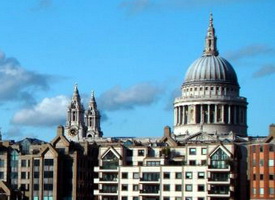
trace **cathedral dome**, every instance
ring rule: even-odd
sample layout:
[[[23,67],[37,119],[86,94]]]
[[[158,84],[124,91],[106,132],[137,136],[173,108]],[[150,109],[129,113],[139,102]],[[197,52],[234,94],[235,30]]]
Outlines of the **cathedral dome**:
[[[229,62],[223,58],[217,55],[204,55],[193,62],[188,69],[185,78],[184,82],[187,83],[208,82],[226,83],[239,86],[238,85],[237,75],[236,75],[235,71]]]

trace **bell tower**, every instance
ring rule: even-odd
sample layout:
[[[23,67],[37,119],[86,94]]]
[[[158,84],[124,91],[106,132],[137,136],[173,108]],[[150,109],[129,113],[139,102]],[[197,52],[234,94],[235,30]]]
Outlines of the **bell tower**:
[[[87,111],[85,113],[85,121],[87,129],[87,133],[86,137],[91,138],[97,138],[102,137],[103,134],[101,130],[100,123],[100,118],[101,118],[99,110],[98,111],[96,101],[94,96],[94,92],[92,91],[91,97]]]
[[[67,118],[65,130],[65,135],[69,140],[76,141],[82,141],[85,136],[85,132],[84,113],[84,108],[81,102],[81,100],[78,89],[77,84],[76,84],[74,88],[74,91],[71,102],[68,107],[67,112]]]

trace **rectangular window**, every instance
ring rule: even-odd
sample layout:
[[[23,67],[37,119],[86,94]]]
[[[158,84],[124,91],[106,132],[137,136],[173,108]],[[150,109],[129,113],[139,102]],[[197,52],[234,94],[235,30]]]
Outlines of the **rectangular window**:
[[[163,200],[170,200],[170,198],[168,197],[163,197]]]
[[[269,174],[269,180],[274,180],[274,174]]]
[[[0,167],[4,167],[5,163],[5,161],[1,159],[0,160]]]
[[[176,172],[175,176],[176,178],[177,179],[181,179],[182,177],[182,173],[180,172]]]
[[[253,188],[252,191],[253,195],[256,195],[256,190],[257,192],[256,188]]]
[[[47,166],[52,166],[54,162],[54,160],[52,159],[45,159],[44,161],[44,165]]]
[[[268,166],[274,166],[274,160],[269,160],[268,162]]]
[[[264,179],[264,175],[262,174],[260,174],[260,180],[263,180]]]
[[[124,173],[126,172],[122,173],[122,179],[127,179],[128,177],[128,173]]]
[[[196,160],[189,160],[189,165],[194,166],[196,165]]]
[[[163,175],[164,179],[170,179],[170,173],[168,172],[164,172]]]
[[[261,146],[259,148],[261,153],[262,151],[263,153],[263,146]]]
[[[182,191],[182,185],[175,185],[175,191]]]
[[[274,151],[274,146],[275,145],[271,144],[269,146],[269,151],[272,152]]]
[[[170,185],[168,184],[164,184],[163,186],[163,190],[166,191],[170,191]]]
[[[25,161],[27,160],[21,160],[21,167],[26,167],[27,162]]]
[[[180,197],[176,197],[175,200],[182,200],[182,198]]]
[[[198,200],[205,200],[204,197],[198,197]]]
[[[133,200],[139,200],[139,197],[133,197]]]
[[[264,160],[261,159],[259,163],[261,165],[259,166],[264,166]]]
[[[271,188],[269,188],[269,193],[270,195],[274,195],[275,193],[274,188],[269,187]]]
[[[127,197],[122,197],[122,200],[127,200]]]
[[[198,179],[204,179],[205,177],[205,172],[198,172]]]
[[[26,172],[21,172],[21,179],[26,179]]]
[[[144,150],[138,150],[138,156],[144,156]]]
[[[189,155],[196,155],[196,148],[189,148]]]
[[[253,174],[253,180],[256,180],[256,174]]]
[[[207,153],[207,148],[202,148],[201,150],[201,154],[204,155],[208,154]]]
[[[201,165],[205,166],[206,164],[207,166],[207,160],[201,160]]]
[[[0,179],[4,179],[4,172],[0,172]]]
[[[121,189],[122,187],[122,191],[127,191],[128,189],[128,185],[124,184],[123,183]]]
[[[192,179],[192,172],[186,172],[185,174],[185,178],[188,179]]]
[[[185,187],[185,191],[192,191],[192,185],[190,184],[186,184]]]
[[[198,191],[200,192],[205,191],[205,186],[203,185],[198,185]]]
[[[133,191],[138,191],[139,189],[139,185],[133,185]]]
[[[39,166],[40,160],[34,160],[34,166]]]
[[[259,194],[262,195],[264,195],[264,188],[260,188],[259,190]]]
[[[185,200],[192,200],[192,197],[185,197]]]
[[[139,173],[133,173],[133,178],[135,179],[139,179]]]

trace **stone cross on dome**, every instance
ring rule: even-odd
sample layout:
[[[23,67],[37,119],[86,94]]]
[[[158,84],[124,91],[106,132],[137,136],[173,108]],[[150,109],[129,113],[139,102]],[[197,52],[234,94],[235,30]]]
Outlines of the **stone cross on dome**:
[[[204,52],[203,56],[217,56],[219,55],[216,44],[217,44],[217,39],[215,35],[215,30],[213,24],[213,16],[211,12],[210,15],[209,24],[208,28],[207,33],[205,40],[205,48],[203,52]]]

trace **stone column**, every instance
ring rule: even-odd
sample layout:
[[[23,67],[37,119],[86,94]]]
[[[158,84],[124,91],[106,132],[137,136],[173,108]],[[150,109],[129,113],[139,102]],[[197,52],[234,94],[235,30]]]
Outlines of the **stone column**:
[[[200,123],[203,124],[204,122],[204,116],[203,105],[200,105],[201,109],[200,116],[201,114]]]
[[[208,112],[207,119],[207,123],[210,123],[210,104],[208,104]]]
[[[186,110],[185,112],[185,106],[183,106],[183,114],[182,112],[183,117],[182,124],[185,124],[185,114]]]
[[[237,124],[237,108],[238,107],[234,106],[234,124]]]
[[[228,105],[228,124],[231,124],[231,105]]]
[[[215,108],[214,115],[214,123],[217,123],[218,121],[217,116],[218,118],[218,112],[217,105],[215,103],[215,107],[214,110]]]
[[[224,105],[222,105],[221,115],[222,117],[222,121],[221,121],[224,125],[225,121],[225,112],[223,111],[225,111],[224,107],[226,106]]]

